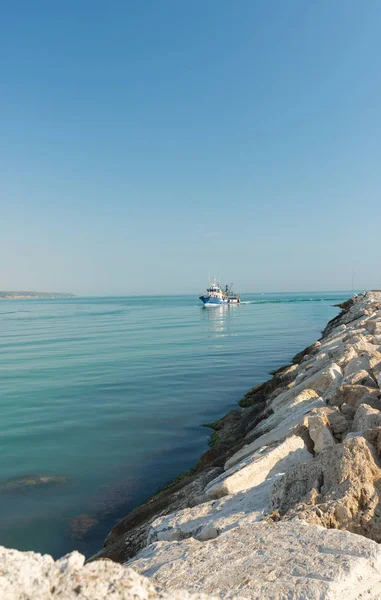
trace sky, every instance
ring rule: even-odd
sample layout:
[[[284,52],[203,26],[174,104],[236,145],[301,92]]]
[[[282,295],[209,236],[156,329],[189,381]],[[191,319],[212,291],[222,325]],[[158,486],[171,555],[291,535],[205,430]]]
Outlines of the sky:
[[[318,0],[186,0],[64,0],[2,0],[0,8],[0,290],[30,290],[73,293],[81,295],[121,295],[158,293],[200,293],[214,273],[242,292],[341,290],[355,289],[381,288],[381,39],[379,34],[381,7],[379,0]]]

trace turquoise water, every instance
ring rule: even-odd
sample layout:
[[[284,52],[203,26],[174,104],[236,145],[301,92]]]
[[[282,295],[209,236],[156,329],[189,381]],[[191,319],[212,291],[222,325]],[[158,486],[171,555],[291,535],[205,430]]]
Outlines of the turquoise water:
[[[267,378],[269,372],[290,361],[293,355],[315,340],[325,325],[339,310],[331,305],[350,296],[350,293],[291,294],[245,295],[242,306],[204,308],[195,297],[143,297],[0,301],[1,450],[0,455],[0,545],[46,552],[57,556],[76,548],[89,555],[98,550],[111,527],[132,508],[180,473],[192,466],[206,448],[211,431],[200,425],[214,420],[232,408],[248,389]],[[21,485],[24,476],[66,477],[54,485]]]

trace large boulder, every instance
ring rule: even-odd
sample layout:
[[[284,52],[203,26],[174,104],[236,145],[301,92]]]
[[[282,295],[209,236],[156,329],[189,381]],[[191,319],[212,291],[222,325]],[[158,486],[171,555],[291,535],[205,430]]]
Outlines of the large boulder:
[[[297,396],[305,390],[313,390],[320,396],[324,394],[329,390],[336,387],[340,384],[342,377],[342,370],[337,364],[332,362],[329,366],[327,366],[310,376],[294,387],[282,393],[273,400],[270,405],[270,407],[275,413],[284,404],[286,404],[291,399]]]
[[[253,432],[257,434],[257,438],[244,446],[227,460],[224,467],[226,471],[239,462],[253,453],[264,445],[283,439],[287,434],[287,432],[295,431],[296,428],[304,423],[305,415],[315,408],[324,407],[325,404],[320,397],[314,399],[301,402],[299,406],[287,416],[280,420],[281,422],[272,431],[268,432],[261,427],[259,427]]]
[[[296,464],[310,460],[312,460],[312,456],[308,450],[302,438],[296,435],[287,438],[283,441],[273,446],[263,448],[226,471],[208,484],[205,489],[203,496],[208,499],[218,498],[244,490],[258,485],[264,481],[271,474],[272,476],[277,473],[285,472]]]
[[[368,319],[364,325],[367,330],[368,331],[373,335],[381,335],[381,315],[378,316],[370,319]]]
[[[375,449],[365,438],[358,435],[319,453],[311,464],[296,466],[274,483],[271,494],[272,506],[282,518],[292,518],[296,516],[308,522],[322,525],[327,528],[339,528],[363,535],[381,543],[381,512],[379,508],[381,497],[379,486],[381,471]]]
[[[269,408],[272,412],[268,417],[259,423],[255,430],[256,434],[268,431],[282,423],[289,416],[319,397],[316,391],[309,389],[304,389],[300,391],[296,388],[287,390],[286,393],[282,393],[277,397],[270,401]],[[280,398],[281,395],[284,398]]]
[[[315,414],[311,414],[308,418],[308,428],[309,434],[314,443],[314,450],[316,454],[320,453],[323,450],[334,445],[335,441],[329,427],[329,422],[326,415],[322,412],[317,411]]]
[[[154,583],[164,586],[172,591],[184,588],[190,592],[204,591],[225,599],[240,598],[250,600],[351,600],[362,598],[375,599],[381,596],[381,548],[374,542],[347,532],[332,530],[294,520],[289,522],[272,523],[260,522],[235,528],[212,540],[201,542],[191,538],[177,542],[158,542],[141,551],[129,564],[140,573],[151,578]]]
[[[342,380],[341,385],[360,385],[369,387],[374,388],[378,388],[375,380],[367,370],[361,369],[362,370],[355,371],[345,376]]]
[[[175,512],[169,515],[160,517],[153,522],[148,537],[148,544],[158,541],[172,541],[185,539],[192,537],[200,541],[204,541],[215,538],[226,531],[244,524],[260,521],[271,511],[270,496],[272,487],[279,475],[275,475],[252,488],[215,500],[205,502],[194,507]]]
[[[377,410],[366,404],[361,404],[357,409],[354,418],[352,426],[352,430],[356,432],[363,432],[368,429],[372,429],[381,426],[381,412]]]
[[[364,385],[354,384],[346,384],[338,387],[333,396],[330,398],[329,403],[332,406],[340,406],[345,403],[357,408],[362,402],[362,398],[371,396],[377,398],[381,395],[379,390],[372,387],[368,387]]]
[[[381,362],[381,354],[377,352],[370,353],[368,352],[362,352],[351,360],[349,362],[344,369],[344,376],[346,376],[359,371],[364,370],[369,372],[377,365]]]
[[[159,591],[151,581],[128,568],[110,561],[98,561],[84,565],[85,557],[77,552],[69,554],[55,562],[51,556],[38,554],[33,552],[21,552],[0,547],[0,600],[103,600],[107,599],[118,600],[200,600],[212,597],[201,594],[190,595],[187,591],[182,590],[169,593]]]

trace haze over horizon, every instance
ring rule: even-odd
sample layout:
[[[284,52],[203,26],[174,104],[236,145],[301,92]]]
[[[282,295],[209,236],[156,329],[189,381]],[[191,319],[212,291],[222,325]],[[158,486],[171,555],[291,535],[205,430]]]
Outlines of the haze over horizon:
[[[381,174],[380,36],[381,4],[375,0],[307,3],[302,0],[219,1],[205,0],[186,4],[169,0],[82,2],[67,1],[63,6],[43,0],[6,2],[0,8],[1,93],[0,98],[1,129],[0,148],[1,256],[0,289],[74,293],[79,295],[180,294],[201,292],[214,273],[241,292],[312,291],[350,290],[357,289],[381,288],[380,260]]]

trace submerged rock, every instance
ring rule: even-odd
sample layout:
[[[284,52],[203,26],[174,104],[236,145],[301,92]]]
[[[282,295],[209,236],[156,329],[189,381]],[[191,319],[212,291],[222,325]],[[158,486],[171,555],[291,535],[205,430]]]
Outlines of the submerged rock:
[[[10,479],[0,484],[0,493],[19,491],[24,491],[36,488],[37,487],[45,487],[59,485],[67,483],[70,481],[69,477],[62,475],[53,476],[43,475],[27,475]]]

